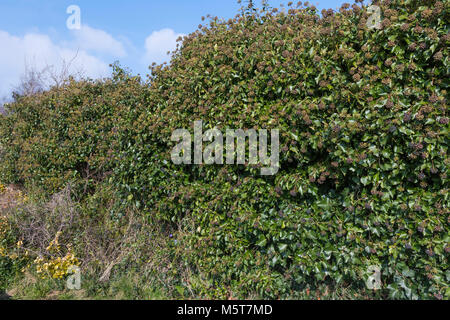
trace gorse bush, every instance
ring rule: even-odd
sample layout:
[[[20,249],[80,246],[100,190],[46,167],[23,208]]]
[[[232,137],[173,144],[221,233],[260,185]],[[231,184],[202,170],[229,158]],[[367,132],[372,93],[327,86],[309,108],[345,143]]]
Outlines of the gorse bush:
[[[75,181],[81,192],[92,192],[106,183],[115,186],[119,208],[111,213],[120,217],[120,208],[125,202],[166,223],[179,224],[184,231],[178,240],[186,249],[184,263],[197,269],[198,281],[190,284],[201,295],[223,298],[231,296],[247,297],[253,294],[269,298],[295,297],[305,289],[319,289],[326,285],[348,287],[364,290],[369,266],[379,265],[382,273],[382,295],[394,298],[450,298],[448,262],[449,246],[448,173],[448,79],[449,2],[393,0],[375,2],[383,14],[379,29],[366,27],[371,15],[365,6],[344,4],[338,12],[290,4],[287,10],[248,10],[228,21],[215,18],[182,40],[169,65],[153,65],[147,84],[116,67],[112,79],[96,82],[73,82],[64,87],[30,97],[19,97],[8,106],[9,114],[1,119],[1,143],[5,150],[2,159],[1,180],[43,185],[50,192],[58,191],[69,180]],[[258,166],[228,165],[173,165],[169,156],[172,149],[171,134],[177,128],[192,128],[194,120],[203,120],[205,129],[247,128],[280,129],[280,171],[275,176],[260,176]]]

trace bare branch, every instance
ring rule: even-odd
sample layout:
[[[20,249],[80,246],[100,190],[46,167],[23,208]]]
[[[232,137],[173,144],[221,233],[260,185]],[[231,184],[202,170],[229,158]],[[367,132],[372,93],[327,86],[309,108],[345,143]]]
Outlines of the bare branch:
[[[19,84],[13,89],[13,92],[21,96],[26,96],[35,94],[49,89],[53,87],[59,88],[67,84],[72,79],[81,79],[85,76],[82,68],[78,68],[78,70],[72,70],[74,63],[78,56],[79,51],[77,51],[72,59],[68,60],[61,58],[61,62],[59,67],[47,64],[41,69],[38,68],[35,63],[30,64],[25,60],[25,70],[23,75],[21,76]]]

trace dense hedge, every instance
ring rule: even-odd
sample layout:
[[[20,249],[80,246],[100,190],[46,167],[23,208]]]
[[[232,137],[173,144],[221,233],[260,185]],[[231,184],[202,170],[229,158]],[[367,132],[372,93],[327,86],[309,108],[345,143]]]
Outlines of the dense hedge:
[[[314,7],[290,6],[287,11],[267,10],[258,13],[250,9],[233,19],[223,21],[215,18],[184,39],[169,65],[153,66],[151,76],[146,84],[116,68],[113,79],[105,81],[72,83],[63,90],[53,90],[34,97],[19,97],[8,109],[13,112],[1,119],[1,143],[6,149],[2,158],[1,179],[42,185],[54,192],[70,179],[75,179],[86,190],[95,189],[96,183],[106,181],[117,186],[118,196],[161,220],[181,224],[185,235],[178,240],[187,247],[185,262],[195,266],[199,274],[198,283],[192,285],[209,296],[224,297],[230,292],[245,298],[251,291],[267,297],[295,296],[296,291],[328,284],[364,288],[369,265],[381,265],[384,292],[394,298],[450,298],[448,262],[449,247],[448,172],[448,79],[449,2],[394,0],[378,2],[383,16],[380,29],[367,29],[367,7],[344,5],[337,13],[330,9],[319,13]],[[175,166],[170,162],[171,134],[177,128],[193,128],[193,120],[203,120],[205,128],[278,128],[281,141],[280,170],[276,176],[260,176],[258,166]]]
[[[146,102],[147,97],[139,77],[131,77],[114,64],[113,78],[102,81],[72,81],[62,89],[54,89],[31,96],[16,96],[14,103],[7,106],[8,116],[2,116],[1,134],[3,149],[1,176],[2,181],[37,184],[50,193],[60,190],[69,180],[76,181],[83,191],[92,190],[96,183],[108,176],[114,165],[121,142],[117,137],[119,132],[125,132],[127,127],[132,126],[133,116]]]

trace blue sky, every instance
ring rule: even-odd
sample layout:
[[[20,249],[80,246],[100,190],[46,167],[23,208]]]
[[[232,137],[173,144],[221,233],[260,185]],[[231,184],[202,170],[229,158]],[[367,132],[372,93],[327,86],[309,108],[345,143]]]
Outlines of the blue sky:
[[[160,62],[167,60],[165,53],[175,47],[175,41],[179,35],[188,34],[196,30],[201,21],[202,16],[210,15],[226,18],[234,17],[240,10],[236,0],[130,0],[126,1],[108,0],[0,0],[0,99],[8,94],[18,82],[26,67],[40,69],[52,65],[58,71],[64,61],[70,61],[70,72],[80,72],[85,75],[94,78],[108,75],[109,71],[108,65],[118,59],[123,66],[130,68],[133,73],[146,74],[149,66],[153,61]],[[68,30],[66,22],[70,15],[66,11],[70,5],[77,5],[81,12],[81,30]],[[353,0],[315,0],[309,1],[319,8],[337,8],[345,2],[353,4]],[[289,1],[269,1],[274,8]]]

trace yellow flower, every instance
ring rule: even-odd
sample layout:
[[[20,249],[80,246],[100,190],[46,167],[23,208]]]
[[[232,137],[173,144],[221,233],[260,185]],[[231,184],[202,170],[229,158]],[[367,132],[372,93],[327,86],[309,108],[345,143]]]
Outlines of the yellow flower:
[[[60,253],[59,236],[63,233],[58,232],[47,248],[47,251],[54,256],[47,259],[40,257],[35,259],[36,269],[38,273],[42,273],[42,269],[46,271],[47,275],[55,279],[61,279],[69,274],[69,270],[70,266],[75,265],[79,265],[78,259],[76,258],[71,250],[71,244],[67,245],[68,251],[64,257],[61,257]],[[45,277],[45,275],[42,276]]]

